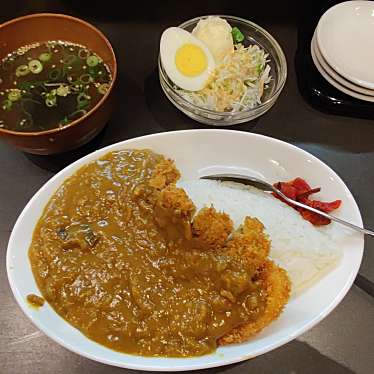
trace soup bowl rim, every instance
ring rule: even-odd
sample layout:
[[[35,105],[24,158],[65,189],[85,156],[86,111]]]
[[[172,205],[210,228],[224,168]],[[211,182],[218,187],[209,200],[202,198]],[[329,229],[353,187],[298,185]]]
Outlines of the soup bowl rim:
[[[10,135],[32,137],[56,134],[64,130],[78,125],[95,112],[101,107],[110,95],[115,83],[117,75],[117,60],[112,45],[104,34],[97,28],[91,24],[79,18],[64,14],[58,13],[36,13],[32,14],[14,18],[1,24],[0,25],[0,30],[10,25],[29,19],[36,18],[51,17],[60,18],[79,23],[87,27],[96,34],[96,36],[102,39],[110,51],[113,67],[109,69],[112,76],[107,92],[103,96],[87,113],[68,124],[63,126],[41,131],[35,131],[27,132],[10,130],[4,128],[0,128],[0,134],[6,134]]]

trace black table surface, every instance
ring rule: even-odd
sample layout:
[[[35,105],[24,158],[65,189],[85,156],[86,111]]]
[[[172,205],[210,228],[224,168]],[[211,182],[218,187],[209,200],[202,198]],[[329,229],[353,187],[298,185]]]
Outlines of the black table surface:
[[[105,131],[89,144],[68,154],[48,157],[26,155],[4,143],[0,144],[0,373],[91,373],[123,373],[131,371],[111,367],[91,361],[68,351],[46,337],[33,326],[18,308],[9,288],[5,268],[6,247],[12,227],[25,204],[42,185],[58,171],[76,159],[98,148],[122,140],[146,134],[175,130],[201,128],[203,127],[182,114],[168,102],[160,88],[156,67],[159,40],[162,30],[194,16],[206,14],[231,14],[250,19],[266,28],[280,43],[286,55],[289,71],[286,85],[278,101],[270,111],[254,122],[231,127],[239,130],[255,132],[284,140],[310,152],[332,167],[344,180],[356,199],[367,227],[374,228],[374,121],[324,113],[306,102],[298,89],[294,63],[300,17],[293,2],[266,2],[202,1],[190,0],[184,3],[176,1],[149,2],[140,0],[130,9],[126,3],[107,0],[101,3],[70,1],[13,1],[0,2],[0,22],[25,14],[44,11],[72,14],[87,20],[95,25],[107,35],[115,50],[119,66],[118,89],[118,104]],[[374,279],[374,240],[367,237],[364,257],[358,278],[346,297],[331,314],[315,327],[297,339],[274,351],[246,362],[222,368],[211,369],[204,372],[249,373],[374,373],[374,300],[371,295]]]

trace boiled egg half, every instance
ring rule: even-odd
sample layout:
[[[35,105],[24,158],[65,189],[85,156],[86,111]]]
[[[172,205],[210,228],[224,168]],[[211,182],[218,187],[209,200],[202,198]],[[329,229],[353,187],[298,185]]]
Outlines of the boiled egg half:
[[[198,91],[204,88],[210,80],[211,75],[215,68],[215,61],[213,56],[205,44],[190,33],[182,28],[174,27],[170,27],[163,32],[160,42],[160,52],[161,62],[169,78],[178,86],[183,89],[191,91]]]

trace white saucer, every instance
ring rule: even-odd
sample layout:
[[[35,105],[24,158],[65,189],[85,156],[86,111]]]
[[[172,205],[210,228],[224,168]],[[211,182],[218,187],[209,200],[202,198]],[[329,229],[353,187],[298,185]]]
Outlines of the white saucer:
[[[331,68],[322,55],[319,48],[317,40],[315,34],[314,34],[312,42],[314,45],[314,51],[317,59],[320,64],[323,68],[332,78],[345,87],[355,92],[369,96],[374,96],[374,91],[354,84],[347,80],[336,72],[336,71]]]
[[[369,89],[374,89],[374,1],[348,1],[336,5],[329,9],[320,19],[316,31],[318,45],[323,56],[328,64],[338,73],[347,79],[356,84]]]
[[[361,94],[349,89],[345,87],[333,78],[326,72],[317,58],[315,51],[314,43],[312,39],[311,46],[311,53],[314,64],[322,76],[333,86],[342,92],[352,97],[362,100],[370,102],[374,102],[374,96],[370,96]]]

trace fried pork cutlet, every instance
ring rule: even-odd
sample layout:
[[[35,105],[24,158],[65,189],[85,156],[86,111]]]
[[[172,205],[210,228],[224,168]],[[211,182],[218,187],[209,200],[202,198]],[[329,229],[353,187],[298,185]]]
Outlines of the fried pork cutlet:
[[[217,212],[213,207],[201,209],[194,218],[192,225],[192,234],[196,244],[199,247],[207,248],[217,250],[223,247],[226,243],[233,229],[233,223],[229,216],[225,213]]]
[[[237,327],[230,332],[219,339],[218,344],[221,345],[244,342],[268,325],[279,316],[288,300],[290,292],[290,282],[286,272],[271,261],[267,259],[270,249],[270,242],[267,236],[264,232],[264,225],[256,218],[246,217],[243,224],[229,237],[233,228],[233,223],[227,214],[217,212],[213,207],[201,209],[195,217],[192,223],[192,231],[193,237],[197,236],[204,245],[214,250],[219,250],[226,255],[235,256],[239,256],[248,260],[248,268],[254,280],[262,282],[266,298],[265,310],[255,322],[248,323]],[[240,293],[240,284],[237,284],[238,292]]]
[[[265,233],[263,224],[256,218],[246,217],[243,223],[237,230],[233,232],[233,222],[225,212],[217,212],[213,207],[201,209],[194,217],[196,208],[184,190],[175,186],[175,182],[179,179],[180,175],[173,162],[169,160],[165,160],[158,165],[150,183],[151,187],[156,188],[155,218],[160,228],[164,229],[170,240],[178,239],[182,235],[184,239],[190,240],[193,247],[207,250],[218,251],[223,254],[235,257],[245,258],[248,262],[248,278],[255,282],[261,282],[266,301],[263,313],[254,321],[238,326],[218,340],[218,345],[224,345],[244,342],[268,325],[279,316],[288,300],[290,293],[290,282],[286,272],[268,259],[270,248],[270,241]],[[239,283],[235,280],[236,293],[240,294],[248,285]]]
[[[290,290],[290,282],[285,270],[281,269],[270,260],[266,260],[258,273],[258,279],[263,281],[264,289],[266,296],[266,303],[264,312],[253,322],[241,325],[235,328],[230,332],[225,335],[218,340],[218,345],[224,345],[244,342],[267,326],[280,315],[289,298]]]
[[[286,272],[267,258],[270,250],[270,242],[267,236],[264,232],[264,225],[256,218],[246,217],[244,222],[238,230],[233,233],[232,238],[228,241],[224,251],[231,256],[239,256],[247,258],[253,270],[253,280],[263,282],[262,286],[266,295],[266,300],[264,312],[254,321],[237,327],[230,332],[219,339],[217,344],[222,345],[236,343],[240,343],[245,341],[268,325],[279,316],[288,300],[290,293],[290,282]]]
[[[180,172],[175,166],[175,162],[169,159],[165,159],[157,164],[152,176],[149,182],[149,185],[154,188],[160,190],[169,185],[170,184],[175,184],[180,177]]]
[[[268,256],[270,249],[270,242],[264,231],[264,225],[256,218],[246,217],[243,224],[232,234],[232,238],[227,243],[225,249],[225,253],[233,256],[238,255],[247,258],[250,263],[254,265],[256,269],[262,265]]]
[[[195,211],[195,206],[184,190],[175,186],[174,184],[170,184],[161,190],[158,195],[154,209],[156,221],[160,228],[164,229],[166,232],[169,240],[174,240],[182,238],[190,240],[192,236],[191,229],[191,221]]]

